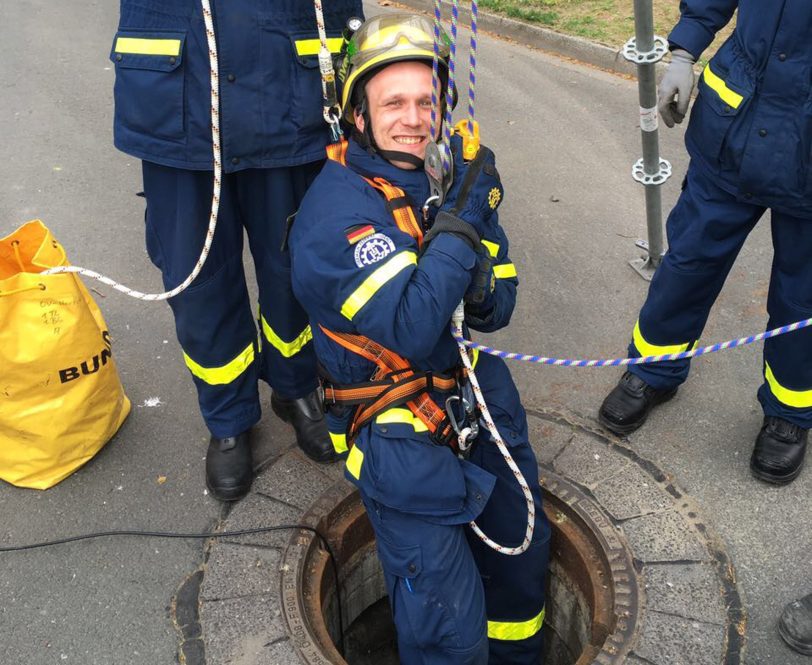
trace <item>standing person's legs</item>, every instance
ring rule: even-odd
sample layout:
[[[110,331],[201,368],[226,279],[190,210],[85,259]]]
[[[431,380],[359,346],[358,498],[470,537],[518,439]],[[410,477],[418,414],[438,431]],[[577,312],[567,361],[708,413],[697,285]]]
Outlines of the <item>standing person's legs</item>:
[[[765,421],[757,440],[751,460],[751,470],[755,476],[768,482],[782,484],[790,482],[800,473],[804,457],[808,430],[812,425],[812,329],[806,328],[765,340],[764,347],[764,382],[757,393],[765,415]],[[812,220],[797,218],[773,211],[772,224],[774,254],[767,308],[769,316],[768,329],[776,328],[812,317],[812,226]]]
[[[763,213],[765,208],[736,201],[735,197],[716,185],[711,178],[692,164],[688,170],[682,192],[667,221],[668,250],[654,276],[645,302],[640,312],[628,350],[631,358],[684,352],[695,347],[711,309],[747,236]],[[678,387],[687,377],[691,361],[683,359],[642,365],[632,365],[603,403],[599,414],[601,423],[616,433],[627,434],[643,424],[652,407],[672,397]]]
[[[321,404],[317,394],[317,366],[307,314],[294,297],[291,284],[289,252],[283,247],[287,230],[288,218],[295,213],[307,189],[321,168],[321,162],[294,167],[247,170],[239,174],[239,208],[244,220],[255,265],[259,295],[258,322],[262,345],[260,377],[273,388],[272,405],[276,414],[293,425],[299,445],[308,456],[320,462],[329,462],[337,459],[328,431]]]
[[[202,415],[212,435],[207,458],[207,482],[217,498],[228,500],[239,498],[249,490],[252,473],[250,447],[246,433],[259,420],[260,410],[257,387],[258,369],[255,325],[251,314],[242,263],[242,227],[236,205],[233,176],[224,176],[222,188],[217,229],[207,260],[200,274],[186,290],[168,301],[174,313],[177,334],[187,366],[192,374]],[[183,170],[142,162],[146,202],[146,244],[151,260],[162,272],[165,288],[170,289],[181,283],[192,271],[203,247],[209,222],[213,181],[211,172]]]

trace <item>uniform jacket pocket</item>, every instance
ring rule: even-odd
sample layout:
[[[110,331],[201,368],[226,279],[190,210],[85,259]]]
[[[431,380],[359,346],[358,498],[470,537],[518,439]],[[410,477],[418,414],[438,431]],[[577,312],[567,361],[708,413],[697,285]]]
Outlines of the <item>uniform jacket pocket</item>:
[[[687,137],[701,152],[710,166],[732,168],[740,163],[747,137],[747,132],[738,121],[753,95],[755,84],[755,72],[736,46],[735,41],[730,39],[704,69],[698,80],[698,96],[692,111]]]
[[[116,67],[116,78],[114,90],[115,106],[115,124],[126,130],[151,137],[181,142],[185,139],[184,116],[184,80],[183,59],[186,33],[175,31],[119,31],[113,43],[110,58]]]

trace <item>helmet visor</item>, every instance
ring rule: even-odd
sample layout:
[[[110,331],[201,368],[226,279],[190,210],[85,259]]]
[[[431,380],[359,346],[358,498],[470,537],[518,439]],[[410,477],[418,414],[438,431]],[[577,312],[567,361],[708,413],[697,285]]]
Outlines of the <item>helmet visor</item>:
[[[434,52],[434,24],[429,18],[420,15],[396,13],[378,16],[366,21],[353,37],[347,50],[351,68],[357,71],[365,69],[365,65],[377,62],[402,59],[409,56],[422,57],[431,57]],[[441,28],[438,49],[440,59],[448,59],[450,50],[449,39]]]

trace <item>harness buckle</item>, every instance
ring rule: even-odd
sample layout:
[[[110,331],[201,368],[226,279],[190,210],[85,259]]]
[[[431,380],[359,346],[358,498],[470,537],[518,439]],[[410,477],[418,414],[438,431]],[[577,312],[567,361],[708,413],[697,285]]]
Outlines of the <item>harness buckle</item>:
[[[329,411],[330,407],[336,405],[335,395],[333,395],[331,402],[328,402],[324,385],[324,380],[319,376],[319,382],[316,389],[317,395],[320,401],[322,408],[322,412],[326,414]]]

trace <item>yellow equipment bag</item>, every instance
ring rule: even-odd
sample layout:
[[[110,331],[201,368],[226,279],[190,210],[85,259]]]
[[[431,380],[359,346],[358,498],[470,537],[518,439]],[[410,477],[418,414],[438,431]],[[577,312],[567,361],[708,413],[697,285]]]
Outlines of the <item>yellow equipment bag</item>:
[[[0,479],[21,487],[45,489],[55,485],[91,459],[116,432],[129,413],[131,405],[123,390],[111,352],[110,336],[100,311],[78,276],[71,273],[47,275],[38,274],[52,267],[68,265],[65,251],[40,220],[32,220],[0,241]]]

